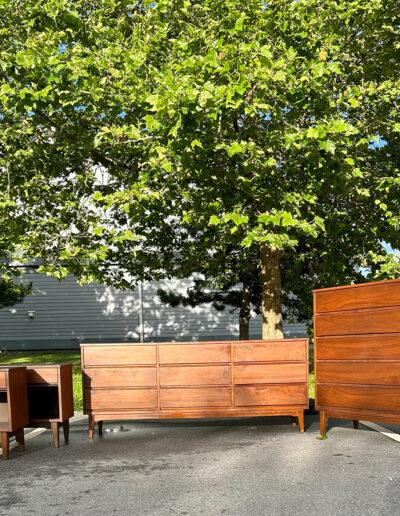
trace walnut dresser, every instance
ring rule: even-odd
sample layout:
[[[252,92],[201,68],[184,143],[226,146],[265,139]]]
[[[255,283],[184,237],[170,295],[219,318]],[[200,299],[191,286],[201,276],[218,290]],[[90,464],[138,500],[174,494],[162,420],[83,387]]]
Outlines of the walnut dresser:
[[[99,423],[99,433],[101,433],[103,420],[231,417],[278,415],[289,415],[299,420],[300,431],[304,432],[304,410],[308,408],[308,339],[287,339],[270,341],[226,341],[177,343],[81,344],[84,403],[84,413],[89,415],[89,438],[93,437],[95,421]]]
[[[400,423],[400,280],[384,281],[324,289],[314,291],[314,320],[316,409],[320,411],[320,432],[325,435],[327,418],[343,418],[352,419],[356,429],[360,419],[385,422]]]

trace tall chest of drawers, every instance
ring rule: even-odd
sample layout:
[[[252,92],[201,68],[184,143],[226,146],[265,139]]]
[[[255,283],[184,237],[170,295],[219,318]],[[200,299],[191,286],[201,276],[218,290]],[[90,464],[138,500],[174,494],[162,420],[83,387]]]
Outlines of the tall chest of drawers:
[[[84,412],[89,415],[89,437],[93,438],[94,424],[98,421],[100,433],[103,420],[140,419],[234,417],[277,415],[290,415],[299,419],[300,431],[304,430],[304,411],[308,406],[308,339],[288,339],[277,341],[230,341],[174,343],[118,344],[81,344],[84,399]]]
[[[316,409],[320,411],[320,427],[321,435],[325,433],[328,418],[339,418],[352,419],[357,429],[359,419],[400,423],[400,280],[384,281],[352,285],[314,291],[315,378],[316,384]]]

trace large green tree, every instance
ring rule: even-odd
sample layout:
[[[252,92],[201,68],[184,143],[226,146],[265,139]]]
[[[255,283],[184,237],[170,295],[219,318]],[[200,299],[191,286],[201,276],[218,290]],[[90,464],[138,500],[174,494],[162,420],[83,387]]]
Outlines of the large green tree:
[[[371,275],[398,275],[398,264],[383,250],[383,240],[399,248],[399,226],[400,48],[400,12],[397,0],[281,0],[169,1],[58,0],[48,1],[12,0],[1,4],[0,53],[1,87],[0,155],[2,200],[1,216],[9,230],[5,237],[9,253],[25,251],[25,257],[43,257],[42,271],[61,276],[72,271],[84,281],[95,279],[128,288],[139,279],[157,279],[173,273],[182,265],[188,274],[204,255],[197,243],[208,246],[211,264],[215,253],[228,253],[233,248],[259,255],[262,290],[263,337],[282,336],[282,284],[288,300],[298,298],[296,310],[304,313],[310,287],[359,279],[361,266]]]

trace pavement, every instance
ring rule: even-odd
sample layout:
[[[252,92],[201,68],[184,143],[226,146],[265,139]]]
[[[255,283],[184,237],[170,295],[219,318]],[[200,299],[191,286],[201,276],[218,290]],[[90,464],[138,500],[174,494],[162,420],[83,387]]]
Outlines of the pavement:
[[[248,516],[315,515],[321,516],[346,515],[400,515],[400,443],[361,425],[359,430],[353,430],[351,420],[328,420],[327,440],[318,440],[319,430],[318,416],[306,416],[306,432],[302,434],[292,426],[289,417],[214,420],[145,422],[132,421],[105,423],[103,436],[89,442],[86,419],[76,421],[71,424],[70,444],[53,448],[51,431],[45,431],[27,440],[25,453],[12,448],[9,461],[0,460],[0,515],[19,515],[26,514],[45,516],[92,515],[188,515],[221,516],[244,515]],[[123,425],[124,431],[109,432]]]

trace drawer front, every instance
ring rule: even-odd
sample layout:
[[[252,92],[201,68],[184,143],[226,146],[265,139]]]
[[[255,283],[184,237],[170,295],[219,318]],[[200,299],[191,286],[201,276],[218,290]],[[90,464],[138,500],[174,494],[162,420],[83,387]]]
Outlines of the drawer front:
[[[335,407],[351,409],[358,409],[373,410],[381,412],[395,412],[400,413],[400,388],[393,387],[389,388],[383,387],[364,387],[333,385],[317,385],[318,407]]]
[[[330,362],[317,362],[317,383],[336,383],[380,385],[400,385],[400,363],[373,363],[369,362],[365,363],[347,362],[334,363]]]
[[[148,345],[150,346],[127,346],[109,345],[111,346],[84,347],[84,366],[97,365],[151,365],[156,364],[156,346]]]
[[[325,337],[317,337],[315,349],[317,359],[356,359],[400,359],[400,335],[396,334],[374,334],[376,335]]]
[[[284,405],[304,405],[308,402],[306,398],[307,394],[306,385],[268,385],[248,386],[243,385],[235,387],[236,401],[236,406],[255,406]]]
[[[293,363],[283,364],[277,363],[279,364],[252,364],[234,365],[234,384],[270,383],[301,382],[306,382],[307,376],[306,363],[301,363],[297,364]]]
[[[88,368],[83,372],[84,388],[109,387],[157,387],[157,372],[155,367],[131,367],[109,368],[104,367],[100,368]]]
[[[230,362],[230,344],[222,343],[214,344],[201,344],[197,345],[187,344],[159,345],[159,358],[160,364],[209,363],[222,363]]]
[[[5,389],[7,388],[6,373],[4,372],[0,372],[0,389]]]
[[[178,366],[172,367],[162,366],[160,369],[160,382],[161,386],[168,386],[213,385],[231,385],[231,371],[230,366]]]
[[[237,343],[233,344],[234,348],[234,362],[245,362],[288,361],[292,360],[297,361],[306,360],[306,341],[290,341],[289,339],[280,341],[270,342]]]
[[[230,387],[189,387],[185,388],[162,388],[160,392],[161,408],[189,408],[212,407],[230,407],[232,404],[232,392]]]
[[[58,368],[27,368],[27,383],[32,384],[58,384]]]
[[[400,305],[400,282],[386,282],[379,284],[372,283],[364,286],[354,286],[342,289],[319,292],[315,293],[315,309],[316,313],[354,309],[370,308]]]
[[[317,336],[339,335],[362,334],[393,332],[391,333],[400,332],[400,307],[382,309],[382,308],[355,311],[339,312],[332,312],[328,314],[319,314],[315,316],[315,332]]]
[[[94,410],[99,409],[111,410],[126,409],[157,409],[157,389],[113,389],[107,390],[100,389],[98,390],[85,391],[84,400],[85,398],[85,408]]]

